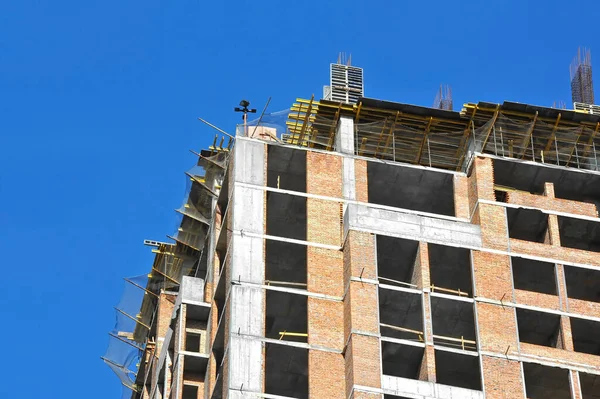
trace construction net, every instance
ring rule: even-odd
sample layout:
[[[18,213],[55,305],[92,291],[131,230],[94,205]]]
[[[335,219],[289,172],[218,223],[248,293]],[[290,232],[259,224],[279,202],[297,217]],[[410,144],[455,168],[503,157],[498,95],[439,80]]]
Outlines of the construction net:
[[[600,137],[596,137],[595,130],[583,125],[577,126],[562,126],[541,121],[523,121],[512,119],[500,113],[493,124],[488,123],[485,127],[477,130],[475,135],[475,149],[479,152],[490,153],[499,156],[514,158],[563,166],[575,167],[581,169],[599,171],[599,162],[596,151],[600,149]]]
[[[115,308],[116,322],[113,330],[109,332],[109,343],[106,352],[102,358],[107,365],[112,369],[131,396],[131,390],[137,390],[135,382],[140,360],[152,321],[154,314],[141,312],[142,304],[145,300],[151,306],[156,306],[156,294],[151,291],[153,284],[146,274],[125,279],[126,283],[120,300]]]
[[[139,391],[152,368],[153,355],[149,364],[144,364],[144,371],[138,378],[137,374],[140,369],[140,363],[147,343],[155,338],[149,335],[155,333],[154,318],[160,292],[177,292],[183,276],[193,275],[197,273],[199,261],[208,257],[202,257],[218,196],[224,177],[230,151],[234,143],[231,137],[227,146],[222,146],[226,140],[215,137],[215,141],[209,149],[198,154],[198,160],[194,166],[186,172],[186,188],[184,200],[179,208],[175,209],[177,217],[175,232],[169,236],[175,243],[167,243],[148,240],[146,244],[154,247],[155,257],[150,274],[128,278],[121,299],[116,307],[116,323],[109,335],[109,344],[106,352],[102,359],[117,375],[124,387],[123,398],[131,398],[133,391]]]
[[[383,120],[375,122],[355,124],[355,155],[371,157],[398,162],[410,163],[447,169],[456,169],[460,167],[461,158],[460,154],[464,151],[466,142],[464,129],[441,131],[425,134],[423,128],[416,128],[409,125],[394,123],[388,120]]]
[[[245,126],[244,124],[237,125],[236,132],[237,136],[244,136],[253,138],[257,138],[269,141],[279,141],[284,139],[288,133],[288,126],[287,126],[290,109],[269,113],[265,113],[260,117],[247,122]]]

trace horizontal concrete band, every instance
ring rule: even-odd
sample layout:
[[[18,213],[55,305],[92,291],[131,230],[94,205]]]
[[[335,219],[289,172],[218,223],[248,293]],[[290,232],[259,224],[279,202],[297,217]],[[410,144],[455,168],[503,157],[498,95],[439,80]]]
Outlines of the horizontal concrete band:
[[[395,395],[419,399],[481,399],[485,398],[483,392],[469,389],[451,386],[430,382],[398,377],[382,375],[382,389],[385,394]]]

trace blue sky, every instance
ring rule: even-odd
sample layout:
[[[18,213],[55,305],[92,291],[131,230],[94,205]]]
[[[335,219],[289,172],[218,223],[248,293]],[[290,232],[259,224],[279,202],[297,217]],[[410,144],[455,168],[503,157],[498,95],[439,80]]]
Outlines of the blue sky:
[[[319,96],[328,80],[328,66],[341,50],[352,54],[354,64],[365,68],[366,96],[430,106],[440,83],[452,84],[456,110],[465,102],[510,100],[549,106],[555,101],[570,103],[568,67],[579,45],[591,47],[592,55],[600,56],[591,39],[598,36],[599,3],[588,1],[577,6],[561,1],[335,1],[306,3],[256,0],[229,2],[191,0],[99,1],[8,0],[0,2],[0,246],[4,285],[1,297],[4,383],[0,385],[2,398],[120,398],[120,382],[98,358],[104,353],[124,278],[149,271],[152,253],[141,242],[146,238],[162,240],[172,230],[185,188],[184,173],[195,161],[188,149],[200,149],[210,143],[214,132],[196,120],[199,115],[232,132],[240,117],[231,110],[244,97],[260,110],[271,95],[270,111],[288,108],[296,97]]]

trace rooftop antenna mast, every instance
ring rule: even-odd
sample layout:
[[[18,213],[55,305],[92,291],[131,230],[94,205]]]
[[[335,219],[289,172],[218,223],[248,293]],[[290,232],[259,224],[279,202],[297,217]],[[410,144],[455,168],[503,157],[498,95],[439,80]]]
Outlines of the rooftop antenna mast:
[[[250,105],[250,102],[246,100],[241,100],[239,104],[241,108],[237,107],[233,108],[235,112],[243,112],[243,116],[242,117],[244,124],[244,136],[247,136],[247,114],[250,113],[255,113],[258,111],[255,109],[251,109],[247,107]]]
[[[573,103],[581,103],[589,105],[594,104],[594,96],[592,74],[591,53],[589,49],[579,47],[578,50],[577,55],[573,60],[570,66],[570,73],[572,97]]]

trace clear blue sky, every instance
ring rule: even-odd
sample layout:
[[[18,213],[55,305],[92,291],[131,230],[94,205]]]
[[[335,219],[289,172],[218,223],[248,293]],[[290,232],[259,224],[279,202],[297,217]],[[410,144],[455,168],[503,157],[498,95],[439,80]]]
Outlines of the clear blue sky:
[[[366,96],[430,106],[440,83],[452,84],[456,110],[466,101],[517,101],[549,106],[558,99],[570,103],[568,66],[579,45],[591,47],[593,56],[600,57],[600,48],[593,47],[592,38],[597,37],[600,5],[593,1],[570,6],[566,1],[340,1],[314,2],[162,0],[96,1],[5,0],[0,2],[0,244],[3,287],[0,302],[3,382],[0,386],[1,398],[120,398],[120,382],[98,358],[104,353],[124,277],[148,272],[152,258],[142,239],[161,239],[172,232],[176,218],[173,209],[181,204],[185,186],[184,172],[195,160],[188,150],[206,147],[214,133],[195,119],[200,115],[232,132],[240,117],[231,110],[244,97],[260,110],[270,95],[272,111],[288,108],[296,97],[319,96],[328,79],[328,66],[341,50],[352,54],[354,64],[365,68]]]

